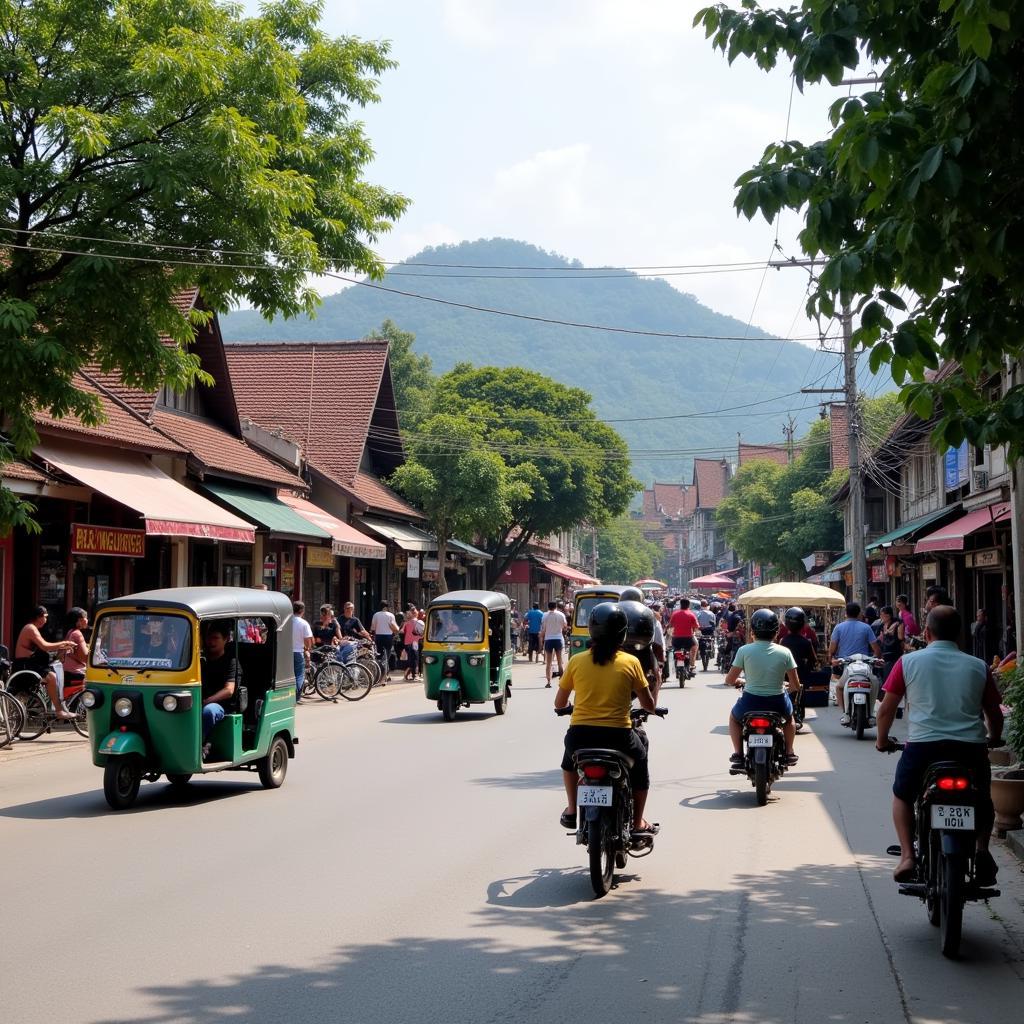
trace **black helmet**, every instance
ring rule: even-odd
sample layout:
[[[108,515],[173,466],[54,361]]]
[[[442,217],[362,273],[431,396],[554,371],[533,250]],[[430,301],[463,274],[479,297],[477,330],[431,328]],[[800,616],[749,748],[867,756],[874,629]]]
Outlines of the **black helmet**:
[[[794,633],[798,633],[805,627],[807,620],[806,614],[802,608],[794,606],[785,611],[784,620],[785,625]]]
[[[644,594],[639,588],[631,586],[623,588],[618,598],[619,602],[628,601],[644,602]]]
[[[769,609],[759,609],[752,614],[750,621],[750,627],[752,632],[757,639],[768,640],[773,639],[779,630],[779,622],[778,615]]]
[[[628,600],[619,602],[619,606],[625,613],[627,621],[627,632],[625,642],[626,650],[648,648],[652,641],[655,633],[655,618],[653,610],[636,601]]]
[[[588,628],[590,636],[594,641],[607,641],[619,648],[626,639],[627,629],[627,615],[619,603],[607,601],[597,604],[591,611],[588,622]]]

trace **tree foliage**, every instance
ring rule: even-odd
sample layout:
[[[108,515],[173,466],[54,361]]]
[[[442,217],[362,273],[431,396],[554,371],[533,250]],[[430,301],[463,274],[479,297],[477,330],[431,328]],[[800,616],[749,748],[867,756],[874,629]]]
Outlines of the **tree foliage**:
[[[601,526],[625,511],[639,484],[630,475],[628,450],[622,438],[593,414],[588,392],[560,384],[539,373],[517,367],[505,368],[460,364],[438,379],[433,398],[433,412],[452,411],[480,425],[490,449],[498,453],[517,481],[525,485],[508,521],[488,535],[487,550],[497,557],[488,565],[491,584],[534,537],[541,537],[582,524]]]
[[[506,466],[501,457],[485,444],[481,426],[465,417],[453,414],[439,413],[422,422],[422,431],[408,444],[407,461],[395,471],[390,481],[393,486],[424,511],[437,538],[439,566],[438,591],[446,592],[443,569],[448,542],[459,534],[471,538],[501,529],[511,518],[513,506],[521,504],[528,499],[528,489]]]
[[[153,389],[165,381],[180,390],[200,376],[198,361],[188,347],[203,313],[182,314],[170,300],[183,287],[198,286],[210,307],[221,311],[241,297],[266,316],[312,312],[318,300],[306,282],[306,273],[351,268],[379,277],[384,269],[370,247],[403,211],[406,200],[361,179],[373,149],[352,110],[377,100],[377,77],[392,66],[387,45],[326,36],[317,26],[323,3],[289,0],[266,2],[257,17],[244,17],[237,6],[210,0],[108,2],[104,0],[0,0],[0,268],[0,419],[12,452],[27,455],[35,443],[34,410],[96,422],[98,403],[74,384],[75,371],[89,363],[120,372],[128,384]],[[14,495],[1,491],[0,530],[18,515]]]
[[[402,428],[407,431],[416,429],[430,407],[432,390],[436,379],[431,357],[414,352],[415,333],[402,330],[391,319],[385,319],[381,327],[368,337],[383,338],[389,342],[389,360],[396,403]]]
[[[743,54],[767,70],[789,60],[797,86],[825,80],[834,85],[866,63],[878,76],[877,84],[858,95],[842,95],[830,106],[831,135],[810,143],[789,139],[767,147],[759,164],[739,178],[735,205],[748,219],[760,212],[771,222],[782,208],[807,211],[800,239],[805,252],[826,261],[807,308],[830,319],[842,303],[852,302],[859,316],[854,342],[870,350],[873,371],[887,363],[908,407],[925,420],[940,409],[935,436],[937,445],[1010,443],[1014,455],[1021,455],[1024,432],[1024,386],[1018,385],[999,401],[988,401],[981,383],[1024,355],[1024,206],[1021,202],[1024,5],[1006,0],[932,0],[910,4],[887,0],[806,0],[783,11],[744,0],[741,11],[718,5],[699,11],[695,20],[731,62]],[[925,373],[942,359],[956,361],[959,371],[943,381],[926,380]]]
[[[638,579],[652,576],[664,553],[659,545],[644,538],[642,523],[627,517],[619,517],[597,531],[598,557],[598,575],[604,583],[628,584]]]

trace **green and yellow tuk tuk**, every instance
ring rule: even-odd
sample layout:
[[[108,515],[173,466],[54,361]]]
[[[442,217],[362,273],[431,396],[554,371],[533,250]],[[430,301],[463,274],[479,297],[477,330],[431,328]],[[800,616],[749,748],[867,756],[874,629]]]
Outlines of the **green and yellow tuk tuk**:
[[[453,720],[459,707],[493,701],[496,714],[504,715],[511,695],[511,673],[514,652],[511,644],[510,601],[506,594],[487,591],[454,591],[435,598],[428,607],[423,652],[424,685],[426,697],[436,703],[446,721]]]
[[[590,639],[588,627],[590,613],[597,604],[610,601],[615,602],[619,601],[623,590],[635,588],[618,585],[593,585],[579,588],[575,591],[574,604],[568,655],[569,658],[587,649]]]
[[[226,587],[191,587],[144,592],[104,602],[97,611],[86,672],[86,689],[84,693],[93,763],[104,769],[104,794],[111,809],[126,809],[136,800],[142,780],[156,781],[163,773],[174,787],[185,786],[193,775],[229,770],[257,770],[264,788],[277,788],[283,783],[295,746],[295,681],[292,651],[292,605],[286,594]],[[235,678],[234,692],[206,711],[208,735],[204,737],[203,673],[209,666],[209,680],[216,674]]]

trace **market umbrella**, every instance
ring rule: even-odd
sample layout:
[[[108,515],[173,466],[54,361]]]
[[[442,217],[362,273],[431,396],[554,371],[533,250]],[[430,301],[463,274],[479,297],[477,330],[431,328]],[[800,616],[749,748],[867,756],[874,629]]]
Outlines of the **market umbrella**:
[[[814,607],[845,607],[846,599],[841,593],[831,588],[802,582],[782,582],[767,585],[745,592],[736,599],[740,604],[773,607],[789,606]]]
[[[650,589],[667,589],[668,583],[652,578],[645,578],[635,582],[633,586],[643,590]]]
[[[734,592],[737,588],[736,582],[730,578],[717,574],[710,574],[689,580],[689,587],[693,589],[702,590]]]

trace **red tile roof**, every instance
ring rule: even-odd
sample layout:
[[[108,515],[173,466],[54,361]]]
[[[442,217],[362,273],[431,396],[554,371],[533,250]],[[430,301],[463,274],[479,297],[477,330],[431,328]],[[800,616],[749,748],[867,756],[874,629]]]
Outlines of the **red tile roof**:
[[[361,467],[367,449],[388,469],[400,463],[402,456],[388,368],[388,342],[382,338],[357,341],[282,343],[234,343],[224,346],[239,413],[268,430],[280,429],[284,436],[301,446],[309,467],[344,487],[371,508],[417,519],[423,517]]]
[[[262,455],[244,442],[213,423],[187,414],[158,409],[153,415],[154,426],[179,444],[201,463],[205,471],[217,471],[263,484],[270,483],[303,491],[307,489],[300,477]]]
[[[696,496],[694,502],[694,508],[714,509],[718,506],[725,494],[728,463],[723,460],[694,458],[694,483],[696,487]]]
[[[849,429],[848,410],[846,405],[842,403],[833,403],[830,407],[830,431],[831,469],[849,468]]]
[[[75,374],[74,383],[79,390],[98,396],[104,422],[96,426],[86,426],[77,416],[69,415],[58,419],[45,412],[38,412],[34,418],[37,427],[43,431],[71,435],[87,440],[112,443],[118,447],[183,454],[183,449],[172,440],[156,431],[137,413],[84,373]]]
[[[0,478],[7,479],[13,479],[36,483],[46,483],[49,478],[39,469],[23,461],[15,459],[11,461],[0,464]]]
[[[683,484],[655,482],[652,487],[643,491],[643,519],[652,522],[661,522],[666,518],[680,518],[692,511],[692,489]]]
[[[786,446],[778,445],[765,445],[751,444],[740,442],[738,448],[738,455],[737,464],[741,466],[754,461],[770,461],[784,466],[789,464],[789,452]]]

